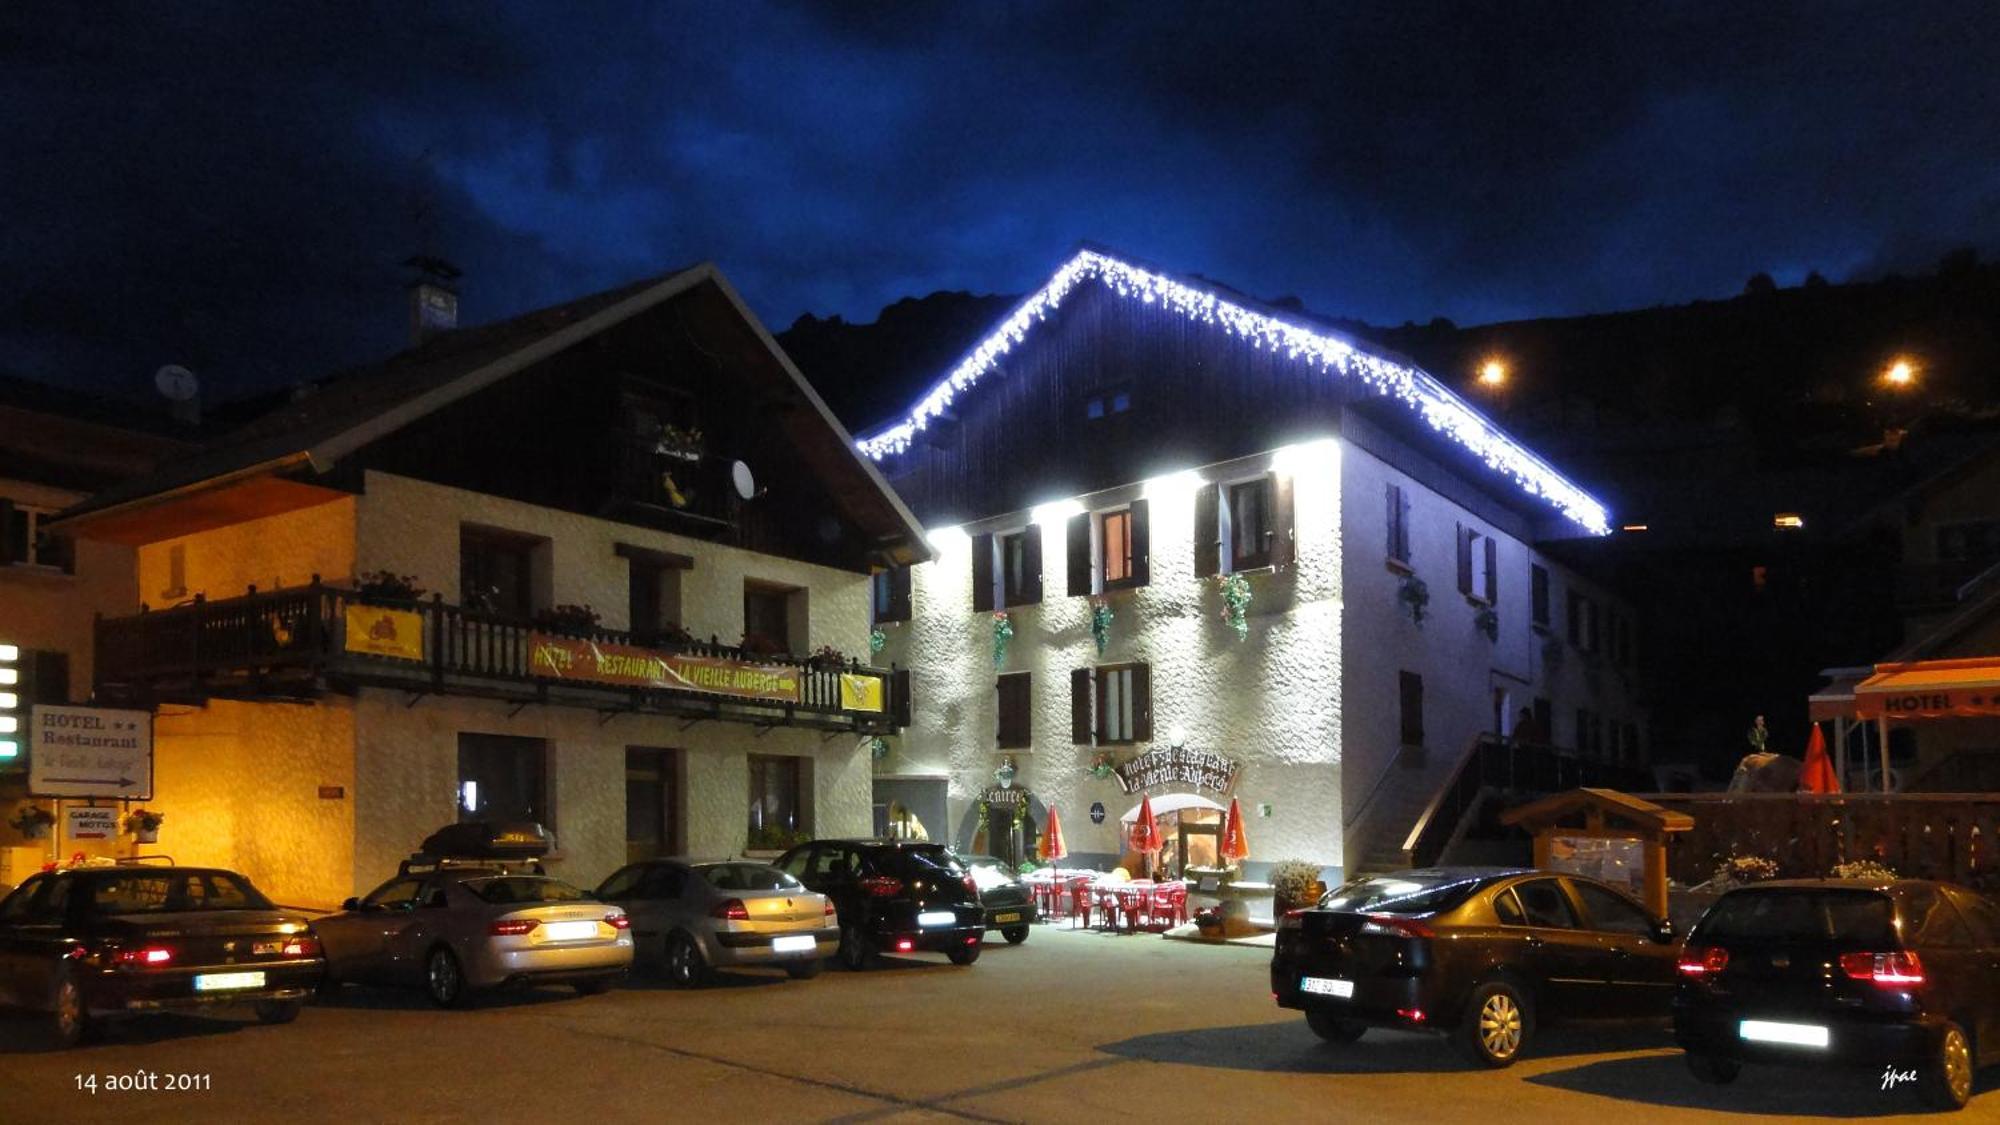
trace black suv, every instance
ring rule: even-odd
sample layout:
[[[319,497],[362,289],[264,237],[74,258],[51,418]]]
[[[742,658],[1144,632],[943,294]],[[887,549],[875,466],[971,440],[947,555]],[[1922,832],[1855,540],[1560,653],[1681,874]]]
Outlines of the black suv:
[[[1975,1067],[2000,1060],[2000,908],[1964,887],[1927,881],[1802,880],[1763,883],[1725,893],[1692,929],[1679,960],[1680,984],[1674,1000],[1675,1033],[1695,1077],[1712,1084],[1733,1081],[1745,1060],[1825,1068],[1890,1067],[1900,1074],[1913,1072],[1917,1088],[1936,1108],[1959,1109],[1970,1097]]]
[[[970,872],[941,845],[890,840],[816,840],[787,850],[774,864],[833,902],[841,928],[837,957],[847,969],[872,967],[881,952],[944,952],[954,964],[969,965],[979,958],[986,917]]]

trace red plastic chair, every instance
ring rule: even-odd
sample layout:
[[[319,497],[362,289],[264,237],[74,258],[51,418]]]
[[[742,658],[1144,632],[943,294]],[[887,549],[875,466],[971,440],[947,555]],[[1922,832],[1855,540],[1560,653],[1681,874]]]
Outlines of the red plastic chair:
[[[1163,930],[1177,924],[1183,924],[1188,920],[1187,903],[1187,890],[1184,883],[1174,882],[1156,886],[1149,897],[1148,908],[1148,921],[1151,927]]]
[[[1091,925],[1095,890],[1093,877],[1087,875],[1071,877],[1065,884],[1069,901],[1069,912],[1073,925],[1079,924],[1087,929]]]

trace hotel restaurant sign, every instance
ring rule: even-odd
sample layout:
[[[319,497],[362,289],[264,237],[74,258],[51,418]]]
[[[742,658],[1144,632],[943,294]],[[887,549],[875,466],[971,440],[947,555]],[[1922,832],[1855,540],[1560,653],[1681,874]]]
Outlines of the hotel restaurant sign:
[[[798,704],[802,699],[801,668],[793,665],[756,663],[534,633],[529,638],[530,674],[544,678],[663,690],[688,691],[756,701]],[[885,710],[882,677],[842,673],[840,677],[841,706],[844,710],[878,712]]]
[[[1179,784],[1221,793],[1230,792],[1240,768],[1239,763],[1214,753],[1180,747],[1164,748],[1155,747],[1113,768],[1124,792],[1128,794],[1162,785]]]

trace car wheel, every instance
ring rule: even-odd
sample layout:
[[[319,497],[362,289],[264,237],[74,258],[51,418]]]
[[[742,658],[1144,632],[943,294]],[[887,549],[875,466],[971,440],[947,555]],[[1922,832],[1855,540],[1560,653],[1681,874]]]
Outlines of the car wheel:
[[[1007,926],[1000,931],[1006,942],[1018,945],[1025,941],[1029,935],[1030,929],[1029,925]]]
[[[679,988],[696,988],[705,983],[708,975],[708,967],[699,947],[691,936],[685,933],[677,932],[668,938],[666,956],[666,969],[669,982]]]
[[[50,1035],[55,1045],[65,1048],[76,1046],[90,1036],[92,1027],[80,985],[66,972],[59,980],[55,990],[49,1024]]]
[[[837,955],[843,966],[850,971],[862,971],[870,968],[876,963],[877,954],[861,932],[858,926],[849,925],[842,927]]]
[[[952,964],[962,966],[970,966],[978,960],[982,947],[978,942],[954,947],[947,954],[949,960]]]
[[[435,1005],[442,1008],[457,1008],[466,1005],[469,993],[459,960],[449,948],[441,946],[432,950],[426,959],[426,991]]]
[[[1946,1023],[1931,1067],[1923,1068],[1919,1078],[1919,1088],[1922,1099],[1928,1106],[1941,1110],[1958,1110],[1966,1105],[1971,1095],[1974,1077],[1973,1057],[1969,1041],[1963,1030],[1955,1023]]]
[[[1342,1044],[1351,1043],[1361,1038],[1367,1029],[1365,1024],[1357,1020],[1342,1018],[1328,1012],[1312,1010],[1306,1012],[1306,1021],[1310,1029],[1321,1039],[1330,1043]]]
[[[1509,1066],[1515,1061],[1532,1032],[1532,1014],[1527,1001],[1519,989],[1507,981],[1490,981],[1475,989],[1468,1001],[1456,1035],[1461,1050],[1473,1061],[1483,1066],[1498,1068]]]
[[[1740,1074],[1741,1064],[1738,1060],[1717,1054],[1690,1051],[1685,1056],[1687,1066],[1696,1079],[1706,1084],[1723,1085],[1735,1081]]]
[[[260,1023],[270,1025],[291,1023],[298,1017],[303,1006],[303,1000],[263,1000],[255,1002],[254,1007],[255,1016]]]
[[[799,980],[811,979],[819,975],[823,967],[823,962],[817,959],[811,959],[802,961],[787,963],[785,967],[786,972],[792,979]]]

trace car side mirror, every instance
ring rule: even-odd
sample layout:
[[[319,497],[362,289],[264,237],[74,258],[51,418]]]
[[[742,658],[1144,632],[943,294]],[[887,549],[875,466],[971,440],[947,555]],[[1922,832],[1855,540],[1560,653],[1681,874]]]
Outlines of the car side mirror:
[[[1671,920],[1664,919],[1657,922],[1652,933],[1653,939],[1659,944],[1670,944],[1674,942],[1677,936],[1675,928]]]
[[[361,910],[361,903],[358,897],[348,897],[341,903],[341,911],[354,912]]]

